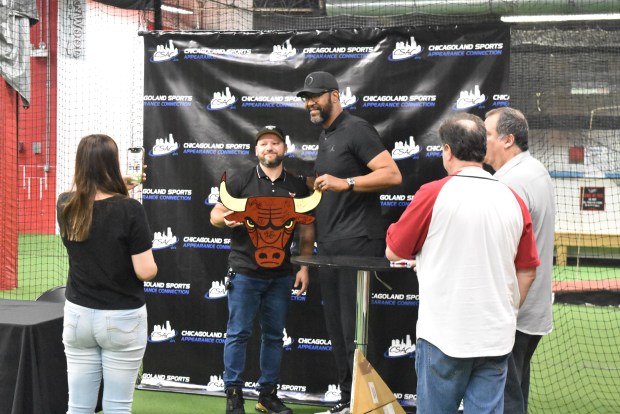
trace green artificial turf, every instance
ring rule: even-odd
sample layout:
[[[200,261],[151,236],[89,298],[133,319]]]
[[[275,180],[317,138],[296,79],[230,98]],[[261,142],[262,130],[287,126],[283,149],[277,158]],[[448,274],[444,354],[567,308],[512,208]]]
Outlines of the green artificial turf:
[[[136,390],[134,397],[134,401],[132,414],[195,414],[200,413],[204,414],[219,413],[225,413],[225,397],[220,397],[192,394],[142,390]],[[293,410],[295,414],[309,414],[327,410],[325,407],[294,404],[285,404]],[[247,413],[255,412],[254,406],[256,402],[255,400],[246,399],[245,404],[245,409]]]
[[[555,305],[554,307],[554,331],[542,339],[532,361],[530,401],[529,414],[620,414],[620,308],[579,305]],[[65,251],[58,235],[20,235],[18,252],[18,272],[19,288],[8,291],[0,291],[0,298],[33,300],[49,288],[65,284],[68,265]],[[221,397],[158,391],[136,390],[133,414],[146,414],[224,413],[225,398]],[[566,281],[620,279],[620,268],[585,266],[555,266],[554,271],[554,281]],[[296,414],[308,414],[320,411],[319,406],[291,405]],[[246,400],[246,412],[254,412],[254,400]]]
[[[620,413],[620,308],[577,305],[554,305],[554,331],[543,337],[534,355],[531,366],[530,408],[528,413],[559,414],[583,413],[612,414]]]

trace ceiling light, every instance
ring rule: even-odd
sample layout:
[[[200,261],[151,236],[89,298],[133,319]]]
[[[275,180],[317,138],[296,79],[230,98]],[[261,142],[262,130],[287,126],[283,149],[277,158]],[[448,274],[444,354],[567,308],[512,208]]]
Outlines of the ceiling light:
[[[590,14],[568,15],[538,15],[526,16],[522,15],[518,16],[501,16],[501,21],[508,23],[523,23],[546,22],[582,21],[593,20],[620,20],[620,13],[609,13],[605,14]]]
[[[181,7],[168,5],[169,4],[162,4],[161,6],[161,10],[164,11],[172,13],[183,14],[193,14],[193,10]]]

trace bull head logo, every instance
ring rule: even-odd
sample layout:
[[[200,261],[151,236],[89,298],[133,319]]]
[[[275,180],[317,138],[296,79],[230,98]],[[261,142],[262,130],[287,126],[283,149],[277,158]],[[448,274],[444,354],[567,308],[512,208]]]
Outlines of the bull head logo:
[[[228,215],[227,219],[243,223],[255,248],[255,259],[258,265],[265,268],[274,268],[281,265],[285,257],[284,249],[294,230],[296,223],[309,224],[314,221],[314,217],[304,214],[314,209],[320,202],[322,195],[321,191],[316,191],[311,195],[302,199],[297,199],[290,197],[260,196],[244,198],[235,198],[228,193],[226,186],[226,176],[224,173],[220,186],[220,198],[224,206],[235,213]]]

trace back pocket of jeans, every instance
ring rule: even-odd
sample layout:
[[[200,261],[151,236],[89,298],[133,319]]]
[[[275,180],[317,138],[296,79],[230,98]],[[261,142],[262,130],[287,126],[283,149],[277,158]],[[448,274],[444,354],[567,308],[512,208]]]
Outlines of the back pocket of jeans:
[[[124,347],[136,343],[138,337],[139,327],[141,320],[139,316],[123,317],[107,316],[107,324],[108,338],[112,346]]]
[[[75,343],[77,336],[77,327],[80,316],[79,314],[74,313],[69,310],[65,309],[63,323],[63,330],[62,335],[63,343],[67,344],[71,344]]]

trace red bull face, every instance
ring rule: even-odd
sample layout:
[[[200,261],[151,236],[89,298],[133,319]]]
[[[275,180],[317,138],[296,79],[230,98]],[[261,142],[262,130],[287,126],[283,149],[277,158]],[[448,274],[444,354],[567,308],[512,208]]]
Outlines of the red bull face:
[[[242,222],[247,230],[251,240],[256,249],[255,254],[255,260],[259,266],[267,268],[275,268],[282,264],[286,255],[284,250],[295,228],[297,222],[308,224],[314,222],[314,217],[296,213],[294,199],[285,197],[249,197],[247,202],[245,211],[231,214],[226,219]]]
[[[284,197],[273,197],[267,196],[261,197],[235,198],[229,194],[226,187],[224,174],[220,186],[220,199],[225,207],[235,212],[227,216],[228,220],[243,222],[255,249],[255,259],[258,265],[265,268],[272,268],[279,267],[284,261],[286,254],[284,250],[295,228],[297,222],[308,225],[314,221],[314,217],[304,214],[316,208],[322,197],[321,192],[316,191],[308,197],[299,199]]]

